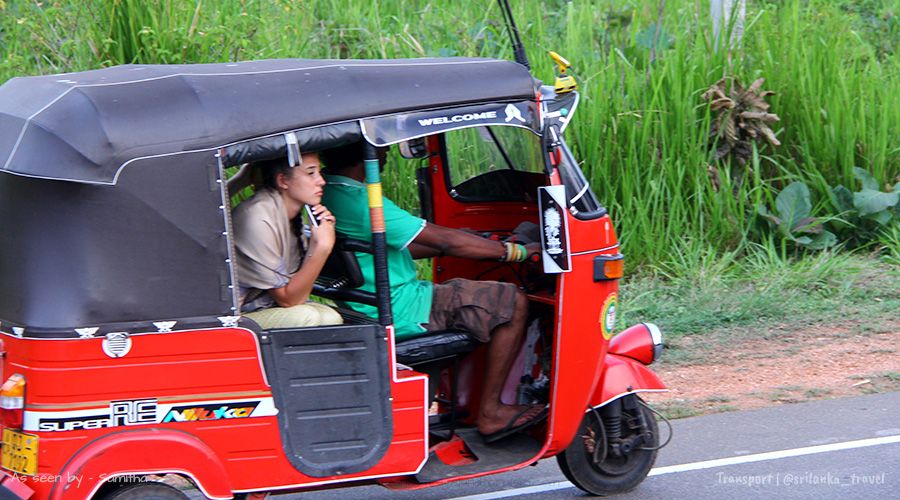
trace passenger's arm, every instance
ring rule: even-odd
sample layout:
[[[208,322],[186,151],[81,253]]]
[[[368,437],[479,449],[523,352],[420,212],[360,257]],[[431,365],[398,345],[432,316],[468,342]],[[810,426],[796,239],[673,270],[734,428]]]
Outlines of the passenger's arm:
[[[410,245],[410,252],[415,258],[419,254],[423,257],[442,255],[448,255],[456,257],[484,260],[502,260],[506,253],[506,246],[501,242],[484,238],[465,231],[444,227],[427,222],[425,227]],[[525,246],[529,256],[540,252],[540,246],[536,243],[532,243]]]
[[[330,212],[323,206],[319,205],[314,208],[318,218],[323,221],[317,226],[310,227],[311,235],[308,248],[299,270],[293,275],[285,286],[268,290],[270,295],[280,307],[290,307],[304,303],[308,300],[316,279],[324,266],[326,261],[332,250],[335,240],[335,228],[334,219]]]

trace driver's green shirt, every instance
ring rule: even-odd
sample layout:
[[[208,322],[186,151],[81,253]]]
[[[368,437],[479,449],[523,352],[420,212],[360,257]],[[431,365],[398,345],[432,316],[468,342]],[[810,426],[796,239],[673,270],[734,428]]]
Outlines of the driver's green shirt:
[[[432,300],[432,282],[417,280],[414,262],[407,247],[424,228],[426,222],[398,207],[388,199],[384,197],[384,213],[386,228],[387,257],[395,333],[397,339],[411,338],[425,331],[422,325],[428,323]],[[371,233],[367,190],[363,183],[343,176],[325,175],[326,184],[322,202],[335,216],[337,223],[337,231],[348,237],[371,242]],[[356,253],[365,282],[361,289],[374,292],[375,282],[373,256],[365,253]],[[351,302],[348,307],[377,319],[377,307]]]

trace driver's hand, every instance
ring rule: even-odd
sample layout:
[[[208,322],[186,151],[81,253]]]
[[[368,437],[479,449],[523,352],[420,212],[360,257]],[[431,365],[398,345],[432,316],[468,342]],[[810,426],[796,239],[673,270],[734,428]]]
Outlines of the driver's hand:
[[[537,242],[533,242],[525,245],[527,256],[526,261],[533,261],[540,260],[541,248],[541,244]]]

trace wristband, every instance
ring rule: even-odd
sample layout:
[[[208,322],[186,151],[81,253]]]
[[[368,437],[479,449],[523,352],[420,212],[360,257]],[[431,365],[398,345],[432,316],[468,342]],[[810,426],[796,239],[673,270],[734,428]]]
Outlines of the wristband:
[[[503,255],[500,256],[498,260],[502,262],[510,262],[512,254],[512,248],[509,242],[502,242],[504,249]]]
[[[515,243],[504,242],[504,255],[498,259],[502,262],[524,262],[527,258],[528,253],[527,249],[524,245]]]
[[[524,245],[520,244],[514,244],[517,251],[515,262],[524,262],[527,258],[528,253],[527,249]]]

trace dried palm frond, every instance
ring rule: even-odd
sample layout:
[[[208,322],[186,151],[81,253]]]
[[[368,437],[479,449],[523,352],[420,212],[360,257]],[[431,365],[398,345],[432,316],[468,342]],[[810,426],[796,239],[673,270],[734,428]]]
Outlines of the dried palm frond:
[[[736,78],[723,78],[710,88],[702,95],[703,99],[710,102],[710,109],[716,114],[710,130],[710,145],[715,148],[714,160],[718,160],[730,155],[743,166],[752,154],[752,142],[764,139],[773,146],[778,146],[780,143],[769,125],[780,120],[777,115],[769,112],[769,105],[764,98],[775,93],[770,91],[759,91],[765,79],[760,77],[745,89]]]

